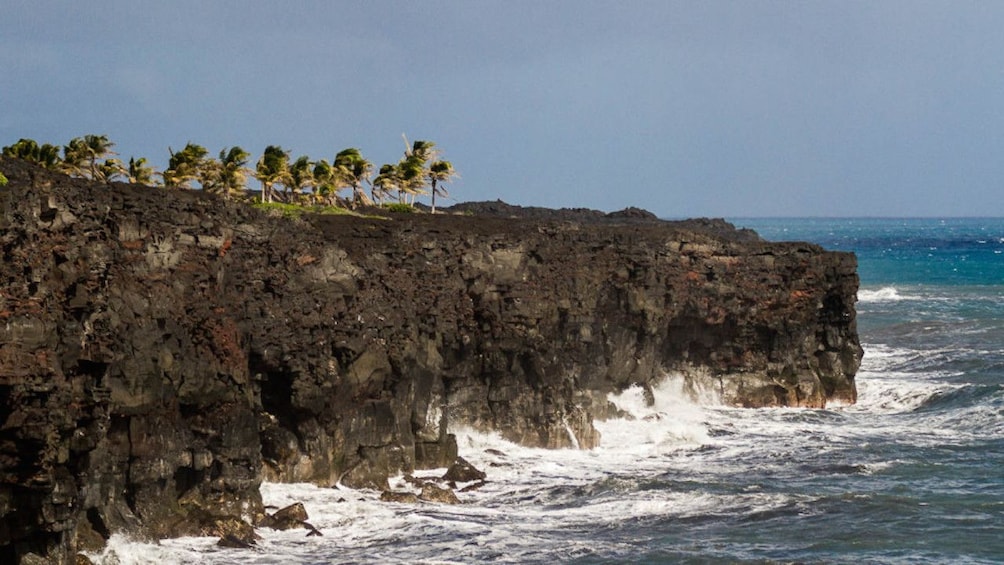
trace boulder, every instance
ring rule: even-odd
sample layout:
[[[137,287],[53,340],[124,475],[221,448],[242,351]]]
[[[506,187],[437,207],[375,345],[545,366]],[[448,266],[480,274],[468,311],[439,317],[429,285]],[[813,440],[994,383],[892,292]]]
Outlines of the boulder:
[[[419,500],[447,504],[459,504],[460,500],[451,489],[443,488],[433,484],[428,484],[423,487],[421,492],[418,496]]]
[[[457,457],[456,461],[450,466],[441,479],[456,483],[461,483],[484,480],[487,476],[484,472],[479,470],[462,457]]]
[[[287,530],[302,527],[308,518],[308,515],[302,503],[298,502],[281,509],[270,515],[265,515],[259,523],[259,526],[277,530]]]

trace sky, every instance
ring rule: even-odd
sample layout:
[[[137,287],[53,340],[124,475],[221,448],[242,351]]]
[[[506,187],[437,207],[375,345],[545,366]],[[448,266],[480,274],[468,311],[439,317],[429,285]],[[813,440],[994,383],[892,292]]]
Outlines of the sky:
[[[257,158],[266,145],[279,144],[296,156],[332,159],[339,150],[354,146],[377,165],[396,162],[405,151],[403,138],[432,140],[462,176],[450,185],[451,202],[499,199],[524,206],[586,207],[609,211],[637,205],[664,217],[851,216],[1004,216],[1004,1],[699,1],[577,0],[265,1],[253,0],[109,1],[0,0],[0,146],[25,138],[61,145],[84,134],[106,134],[122,158],[145,157],[162,169],[171,149],[195,142],[213,152],[238,144]]]

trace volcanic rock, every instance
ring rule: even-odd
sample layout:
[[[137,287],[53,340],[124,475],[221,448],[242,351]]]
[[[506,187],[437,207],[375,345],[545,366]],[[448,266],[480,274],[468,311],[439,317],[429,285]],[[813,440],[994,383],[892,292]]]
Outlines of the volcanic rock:
[[[422,489],[418,497],[421,501],[449,504],[459,504],[460,501],[452,490],[447,488],[443,488],[433,484],[427,484]]]
[[[462,457],[458,457],[456,461],[450,466],[442,478],[443,480],[458,483],[468,482],[482,480],[486,479],[486,474],[476,468]]]
[[[742,406],[824,406],[829,401],[853,402],[860,357],[854,306],[858,282],[855,256],[801,243],[768,243],[721,220],[669,222],[580,211],[515,215],[500,204],[498,215],[396,214],[389,218],[338,216],[279,217],[201,192],[75,179],[2,157],[0,169],[11,182],[0,190],[0,508],[0,563],[17,563],[35,555],[59,563],[70,563],[78,540],[92,545],[118,531],[155,539],[198,529],[195,512],[218,517],[262,514],[259,486],[263,480],[384,488],[390,475],[450,465],[458,455],[452,425],[494,432],[526,446],[594,448],[601,441],[592,421],[617,413],[607,396],[633,386],[652,387],[670,371],[683,377],[689,389],[712,390],[725,402]]]

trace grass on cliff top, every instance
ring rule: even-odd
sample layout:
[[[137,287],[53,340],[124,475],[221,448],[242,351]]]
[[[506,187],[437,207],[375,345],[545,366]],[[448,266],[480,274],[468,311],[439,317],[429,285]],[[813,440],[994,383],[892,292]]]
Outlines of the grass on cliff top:
[[[354,211],[344,208],[336,206],[304,205],[291,203],[271,202],[263,202],[257,199],[252,202],[252,206],[257,209],[276,214],[288,218],[298,218],[305,214],[330,215],[341,215],[361,217],[376,219],[387,219],[382,216],[360,214]]]

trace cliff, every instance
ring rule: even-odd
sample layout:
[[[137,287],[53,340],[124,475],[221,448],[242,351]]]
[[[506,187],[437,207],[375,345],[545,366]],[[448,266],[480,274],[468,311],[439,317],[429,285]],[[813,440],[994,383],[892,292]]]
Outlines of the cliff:
[[[0,427],[0,562],[16,563],[32,553],[64,561],[79,548],[99,546],[118,529],[155,537],[210,531],[222,518],[261,516],[261,480],[382,487],[389,473],[449,465],[458,453],[450,428],[461,425],[498,431],[516,442],[554,448],[595,446],[600,439],[591,422],[616,414],[605,395],[636,383],[648,386],[670,370],[682,373],[697,386],[715,386],[727,402],[748,406],[823,406],[828,400],[855,401],[854,375],[861,357],[855,326],[856,262],[852,254],[827,252],[813,245],[769,243],[720,222],[659,222],[631,213],[602,218],[593,214],[507,216],[513,210],[477,215],[393,215],[386,219],[343,216],[277,217],[200,193],[91,182],[54,175],[7,158],[0,163],[11,184],[0,189]]]

